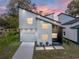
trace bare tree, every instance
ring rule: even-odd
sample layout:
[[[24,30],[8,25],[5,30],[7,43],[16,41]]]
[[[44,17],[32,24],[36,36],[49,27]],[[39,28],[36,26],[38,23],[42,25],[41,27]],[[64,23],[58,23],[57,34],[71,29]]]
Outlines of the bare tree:
[[[18,12],[18,6],[22,7],[23,8],[31,10],[31,0],[10,0],[8,7],[9,9],[9,13],[13,14],[17,14]]]

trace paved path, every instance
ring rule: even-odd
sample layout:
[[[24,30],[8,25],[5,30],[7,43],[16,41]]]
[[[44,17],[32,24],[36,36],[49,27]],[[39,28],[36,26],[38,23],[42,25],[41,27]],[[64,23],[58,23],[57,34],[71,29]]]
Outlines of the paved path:
[[[34,42],[23,42],[18,49],[12,58],[13,59],[32,59],[33,55],[34,47]]]

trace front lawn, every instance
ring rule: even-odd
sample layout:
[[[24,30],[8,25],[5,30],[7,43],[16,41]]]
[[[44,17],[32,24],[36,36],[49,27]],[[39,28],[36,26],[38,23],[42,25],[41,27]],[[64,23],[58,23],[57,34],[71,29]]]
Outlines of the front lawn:
[[[6,35],[2,37],[0,37],[0,59],[11,59],[15,52],[18,47],[19,47],[20,43],[19,38],[19,34],[15,31],[9,31],[11,32],[6,32]]]
[[[79,45],[74,44],[73,42],[69,42],[69,43],[64,42],[63,45],[65,49],[63,50],[54,50],[56,49],[49,51],[37,51],[35,50],[33,55],[33,59],[79,59]]]

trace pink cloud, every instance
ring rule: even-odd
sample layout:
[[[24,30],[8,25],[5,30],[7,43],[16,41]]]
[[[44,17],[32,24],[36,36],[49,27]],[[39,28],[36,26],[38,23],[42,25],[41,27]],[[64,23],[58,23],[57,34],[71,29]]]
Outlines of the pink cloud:
[[[58,13],[63,13],[65,11],[61,9],[52,9],[51,12]]]
[[[38,6],[37,9],[38,13],[39,11],[43,11],[43,14],[47,14],[54,13],[61,13],[65,11],[61,9],[57,9],[51,8],[51,9],[47,6]]]
[[[67,7],[68,3],[70,3],[71,0],[59,0],[59,4],[58,5],[59,7],[58,8],[50,8],[46,5],[45,6],[37,6],[37,9],[38,11],[43,11],[43,14],[46,14],[46,13],[63,13]],[[60,5],[60,6],[59,5]]]
[[[50,9],[46,6],[38,6],[37,9],[38,13],[39,11],[43,11],[43,13],[47,13],[49,10]]]

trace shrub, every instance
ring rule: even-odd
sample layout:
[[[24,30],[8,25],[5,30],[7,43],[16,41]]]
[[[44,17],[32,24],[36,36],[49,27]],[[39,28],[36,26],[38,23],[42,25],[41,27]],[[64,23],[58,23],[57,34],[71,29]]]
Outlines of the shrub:
[[[40,46],[43,46],[43,44],[44,43],[40,42]]]
[[[46,46],[50,45],[49,44],[49,42],[46,42]]]

